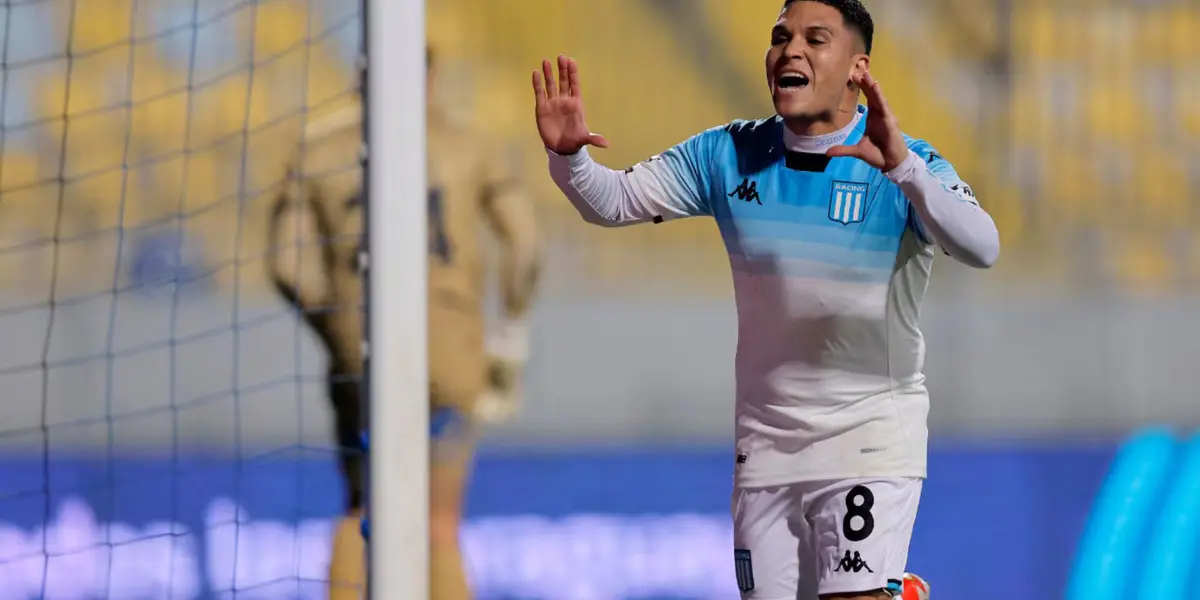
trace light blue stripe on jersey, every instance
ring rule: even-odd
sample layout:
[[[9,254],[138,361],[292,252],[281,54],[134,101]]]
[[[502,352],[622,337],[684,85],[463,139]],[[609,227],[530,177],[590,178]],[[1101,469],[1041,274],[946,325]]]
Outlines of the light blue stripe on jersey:
[[[777,256],[759,259],[731,255],[731,268],[736,273],[779,276],[787,278],[803,278],[829,282],[871,284],[879,284],[885,290],[892,276],[892,269],[846,267],[830,263],[797,259],[784,259]]]
[[[744,256],[752,258],[757,255],[769,255],[784,259],[804,260],[818,262],[834,266],[859,269],[881,269],[890,273],[896,259],[896,253],[894,249],[890,251],[865,251],[830,245],[809,243],[797,240],[770,240],[741,238],[740,248]]]
[[[895,250],[903,231],[902,217],[896,216],[891,219],[877,219],[869,217],[863,222],[847,225],[828,219],[827,209],[804,208],[788,210],[791,214],[773,213],[763,218],[754,218],[741,215],[734,216],[732,220],[741,236],[800,240],[830,245],[849,246],[864,250]]]

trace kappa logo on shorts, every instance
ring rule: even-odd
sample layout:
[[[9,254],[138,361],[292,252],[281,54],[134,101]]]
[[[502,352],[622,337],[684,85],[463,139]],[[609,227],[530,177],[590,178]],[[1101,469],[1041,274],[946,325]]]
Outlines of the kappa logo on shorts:
[[[751,557],[751,551],[743,549],[735,549],[734,553],[735,565],[735,571],[738,587],[741,592],[745,593],[753,590],[755,586],[754,581]]]
[[[834,570],[836,572],[849,572],[858,573],[864,570],[870,573],[875,573],[862,558],[859,552],[847,550],[837,566]]]

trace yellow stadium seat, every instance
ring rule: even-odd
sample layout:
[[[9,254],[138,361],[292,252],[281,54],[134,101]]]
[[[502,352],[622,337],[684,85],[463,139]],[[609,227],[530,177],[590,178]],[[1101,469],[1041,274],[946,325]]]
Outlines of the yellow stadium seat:
[[[50,271],[36,271],[42,266],[49,266],[48,260],[53,248],[49,240],[54,235],[57,212],[58,185],[49,177],[56,171],[57,164],[50,164],[37,155],[10,151],[0,156],[0,286],[32,286],[45,281],[29,279],[31,275],[44,275]]]
[[[465,57],[477,58],[484,54],[480,50],[482,45],[475,33],[481,27],[477,23],[478,17],[474,11],[464,5],[468,0],[447,0],[427,3],[426,18],[426,27],[427,43],[434,51],[440,63],[461,60]]]
[[[61,20],[62,23],[72,23],[72,47],[75,52],[84,52],[111,45],[128,44],[132,34],[132,13],[137,0],[77,0],[67,4],[74,12],[73,16]]]
[[[1056,110],[1047,94],[1047,82],[1049,78],[1018,79],[1014,84],[1015,88],[1009,108],[1011,113],[1007,123],[1012,140],[1016,145],[1036,148],[1040,151],[1052,151],[1054,147],[1062,138],[1062,130],[1067,128],[1067,116]]]
[[[335,110],[352,103],[356,102],[357,82],[358,74],[339,61],[335,53],[334,40],[328,40],[320,44],[311,47],[307,69],[307,89],[304,102],[306,110],[317,111]]]
[[[1082,25],[1084,36],[1076,41],[1078,45],[1089,54],[1076,59],[1085,60],[1094,65],[1108,63],[1110,68],[1127,69],[1133,65],[1129,53],[1139,51],[1139,29],[1137,25],[1145,11],[1131,3],[1114,4],[1091,11],[1083,19],[1076,14],[1064,14],[1064,21],[1070,19]],[[1113,60],[1119,64],[1112,65]]]
[[[35,154],[26,154],[9,152],[0,156],[0,193],[31,187],[41,180],[46,176],[40,157]]]
[[[101,110],[105,108],[119,108],[119,99],[109,93],[111,86],[106,85],[112,73],[105,70],[88,71],[84,70],[73,70],[69,82],[65,77],[66,73],[64,69],[61,73],[55,73],[39,80],[33,93],[35,118],[60,118],[64,116],[76,116]]]
[[[765,55],[770,45],[770,33],[779,13],[782,2],[775,0],[745,0],[734,2],[719,0],[699,0],[695,2],[697,13],[705,18],[707,30],[720,36],[720,45],[716,47],[726,49],[730,63],[740,66],[744,84],[759,92],[764,109],[770,109],[769,100],[763,92],[764,86]]]
[[[109,171],[119,170],[125,158],[126,119],[123,111],[109,111],[73,118],[49,130],[52,137],[48,146],[55,158],[63,157],[63,176],[70,179],[94,175]],[[60,138],[63,128],[67,128],[65,139],[60,145]]]
[[[1168,26],[1160,30],[1160,36],[1166,40],[1164,51],[1167,61],[1181,69],[1193,67],[1200,59],[1200,9],[1194,4],[1182,3],[1169,9],[1167,18]]]
[[[130,98],[135,105],[141,102],[171,94],[186,91],[189,83],[189,74],[186,67],[168,63],[161,55],[158,48],[150,43],[137,46],[133,59],[132,74],[133,78]],[[120,69],[125,70],[126,66],[121,64]]]
[[[1200,103],[1195,99],[1200,97],[1200,85],[1193,84],[1186,86],[1174,96],[1174,117],[1180,124],[1187,137],[1194,140],[1200,136]]]
[[[14,252],[9,250],[27,244],[34,240],[48,238],[53,235],[57,209],[58,186],[51,177],[57,168],[57,164],[52,165],[35,154],[8,152],[0,156],[0,280],[10,283],[24,265],[20,255],[24,250]]]
[[[134,142],[134,155],[136,159],[147,159],[169,153],[183,151],[188,134],[189,107],[187,90],[183,90],[147,98],[134,103],[131,108],[131,132]]]
[[[998,181],[988,184],[986,197],[981,198],[981,202],[994,220],[1001,237],[1002,247],[1020,246],[1026,241],[1029,217],[1025,213],[1025,207],[1021,201],[1019,190],[1009,181]]]
[[[1119,143],[1129,143],[1152,133],[1144,126],[1143,115],[1147,114],[1147,108],[1139,95],[1143,90],[1135,84],[1131,73],[1110,70],[1108,73],[1093,72],[1089,80],[1090,86],[1087,91],[1084,109],[1090,131],[1104,139]]]
[[[1091,158],[1087,154],[1065,150],[1058,152],[1049,152],[1039,157],[1044,170],[1040,175],[1040,192],[1035,199],[1041,221],[1053,223],[1057,226],[1075,227],[1093,214],[1097,207],[1097,201],[1105,196],[1095,175]]]
[[[264,119],[265,110],[261,107],[247,106],[247,100],[252,97],[248,92],[249,79],[244,73],[223,79],[212,85],[194,90],[191,105],[191,111],[189,116],[192,120],[193,147],[205,147],[218,141],[228,141],[245,131],[247,119],[252,123]],[[252,111],[248,119],[247,110]]]
[[[275,57],[287,51],[299,50],[308,42],[310,33],[309,16],[307,9],[307,0],[272,0],[268,2],[257,3],[255,11],[241,11],[239,17],[247,27],[247,21],[253,20],[254,48],[256,63]]]
[[[1150,146],[1133,153],[1130,159],[1134,165],[1134,188],[1130,194],[1139,221],[1160,231],[1166,231],[1181,223],[1190,221],[1190,217],[1196,213],[1195,204],[1196,190],[1191,189],[1185,157],[1171,150]]]
[[[1062,58],[1065,34],[1070,28],[1065,28],[1058,9],[1050,3],[1033,1],[1035,2],[1019,2],[1012,17],[1013,27],[1012,49],[1017,55],[1018,60],[1025,58],[1035,63]]]
[[[177,157],[157,163],[146,173],[152,184],[162,213],[172,213],[199,214],[220,201],[235,198],[238,184],[236,164],[216,150],[191,154],[182,154]]]
[[[1139,31],[1137,38],[1137,43],[1140,50],[1139,57],[1154,59],[1169,56],[1171,52],[1170,47],[1172,43],[1172,16],[1167,10],[1151,8],[1143,11],[1135,24]]]

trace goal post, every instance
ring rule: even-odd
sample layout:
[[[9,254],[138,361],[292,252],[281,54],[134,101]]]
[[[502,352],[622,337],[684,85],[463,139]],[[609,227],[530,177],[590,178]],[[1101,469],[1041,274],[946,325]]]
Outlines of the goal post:
[[[370,535],[368,546],[368,596],[376,600],[423,600],[429,597],[428,566],[428,445],[429,423],[427,359],[426,204],[426,85],[424,0],[363,0],[364,135],[367,143],[363,157],[367,246],[367,385],[369,425],[368,476]]]

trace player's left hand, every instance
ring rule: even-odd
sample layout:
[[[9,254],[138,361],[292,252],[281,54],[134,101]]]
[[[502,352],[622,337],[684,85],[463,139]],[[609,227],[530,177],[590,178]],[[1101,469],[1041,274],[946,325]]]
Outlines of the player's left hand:
[[[520,409],[523,392],[521,382],[524,364],[496,356],[489,356],[488,387],[475,404],[475,415],[480,421],[492,425],[503,423],[512,418]]]
[[[827,153],[830,157],[851,157],[859,159],[886,173],[898,167],[908,156],[910,151],[895,116],[882,92],[880,84],[868,72],[853,76],[852,81],[862,89],[867,99],[868,111],[866,118],[865,134],[860,142],[854,145],[843,145],[830,148]]]
[[[489,365],[488,370],[488,389],[478,401],[476,405],[476,416],[485,422],[493,424],[506,421],[516,414],[520,408],[523,392],[523,375],[528,356],[528,330],[523,322],[510,322],[504,324],[488,342]]]

